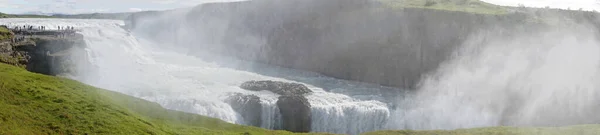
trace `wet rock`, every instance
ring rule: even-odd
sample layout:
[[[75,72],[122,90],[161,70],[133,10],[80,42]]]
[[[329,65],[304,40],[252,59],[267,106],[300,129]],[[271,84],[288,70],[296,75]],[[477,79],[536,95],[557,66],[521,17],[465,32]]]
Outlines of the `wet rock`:
[[[240,93],[237,93],[226,99],[226,102],[230,104],[235,111],[240,114],[241,114],[245,121],[247,125],[253,126],[260,127],[262,122],[261,113],[262,115],[262,106],[260,103],[260,99],[258,96],[254,95],[244,95]]]
[[[85,50],[86,44],[83,35],[75,33],[67,33],[52,31],[43,31],[39,32],[25,31],[19,31],[15,32],[14,29],[10,41],[0,42],[0,62],[25,68],[29,71],[49,75],[75,75],[81,73],[87,73],[91,65],[86,57],[88,56]]]
[[[311,110],[311,106],[307,99],[304,95],[312,92],[309,88],[302,84],[282,82],[266,80],[267,81],[250,81],[243,83],[240,87],[247,90],[258,91],[263,90],[267,90],[277,94],[281,95],[276,103],[279,109],[279,113],[281,114],[281,129],[293,132],[310,132],[311,128],[311,121],[312,117]]]
[[[243,83],[240,87],[243,89],[250,90],[254,91],[267,90],[280,95],[303,95],[309,93],[313,92],[303,84],[293,83],[282,82],[267,80],[265,81],[250,81]]]
[[[299,95],[283,95],[278,98],[277,105],[279,109],[282,116],[282,125],[283,129],[288,131],[295,132],[310,132],[311,128],[311,121],[312,117],[311,110],[311,106],[307,99],[303,96]]]

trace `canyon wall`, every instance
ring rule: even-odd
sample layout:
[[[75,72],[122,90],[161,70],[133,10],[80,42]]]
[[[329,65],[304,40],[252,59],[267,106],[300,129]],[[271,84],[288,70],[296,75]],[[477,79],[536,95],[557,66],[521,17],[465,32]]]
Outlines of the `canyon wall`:
[[[451,57],[454,50],[474,35],[487,31],[494,30],[509,36],[516,31],[525,32],[543,29],[552,25],[545,18],[559,18],[559,22],[564,19],[556,16],[565,16],[579,22],[595,22],[597,16],[592,12],[565,11],[546,9],[512,9],[508,14],[484,14],[417,8],[395,8],[375,1],[355,0],[256,0],[243,2],[205,4],[192,8],[159,12],[146,12],[133,14],[125,22],[134,32],[164,44],[187,49],[189,54],[204,56],[214,55],[235,57],[241,59],[285,67],[312,71],[337,78],[360,81],[405,88],[415,88],[423,76],[438,68],[441,63]]]

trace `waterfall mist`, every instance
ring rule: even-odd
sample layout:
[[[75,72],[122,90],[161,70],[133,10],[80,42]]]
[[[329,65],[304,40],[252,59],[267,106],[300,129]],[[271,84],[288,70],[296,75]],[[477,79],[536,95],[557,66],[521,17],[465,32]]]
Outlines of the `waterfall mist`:
[[[132,15],[132,19],[124,21],[41,19],[22,19],[0,20],[8,25],[39,24],[53,28],[60,26],[76,26],[85,37],[87,56],[82,65],[91,63],[94,69],[70,78],[98,87],[119,92],[158,103],[165,108],[213,117],[232,123],[250,125],[242,116],[243,112],[237,112],[226,100],[236,94],[254,95],[260,98],[261,122],[258,126],[268,129],[281,129],[281,115],[276,104],[279,95],[266,91],[250,91],[239,88],[240,83],[255,80],[270,80],[301,83],[314,92],[305,96],[311,106],[311,132],[326,132],[346,134],[355,134],[384,129],[453,129],[498,126],[560,126],[580,124],[597,124],[600,119],[594,112],[600,111],[600,71],[600,42],[596,23],[569,21],[568,17],[550,15],[543,18],[552,24],[532,25],[518,13],[513,16],[490,16],[417,9],[409,9],[401,11],[383,10],[375,5],[366,5],[363,0],[343,1],[282,1],[270,3],[266,0],[248,4],[244,2],[205,6],[159,12],[146,12]],[[381,86],[396,84],[405,88]]]
[[[579,124],[594,124],[600,120],[594,113],[599,109],[596,104],[598,100],[598,69],[600,50],[595,23],[589,23],[552,12],[539,16],[545,23],[535,24],[519,18],[523,17],[518,14],[504,18],[491,18],[440,13],[432,11],[404,11],[394,16],[381,11],[358,10],[351,14],[345,14],[345,7],[334,13],[310,14],[302,10],[279,11],[279,6],[286,7],[286,2],[269,5],[257,4],[250,8],[275,6],[273,10],[244,9],[239,3],[216,8],[201,7],[188,10],[166,12],[139,23],[134,30],[150,37],[158,37],[147,31],[165,27],[169,31],[161,34],[175,34],[174,38],[158,38],[159,42],[171,43],[173,47],[200,58],[216,58],[229,57],[277,65],[284,61],[291,61],[288,66],[311,70],[320,70],[321,66],[350,72],[347,79],[371,79],[404,84],[417,80],[418,84],[413,90],[407,91],[399,89],[388,90],[384,88],[368,91],[356,88],[345,88],[340,90],[318,86],[328,92],[344,94],[356,99],[367,100],[373,99],[385,103],[386,107],[343,103],[338,101],[322,101],[311,97],[311,104],[328,106],[328,109],[312,110],[316,114],[322,114],[323,119],[313,119],[313,131],[355,134],[376,129],[452,129],[497,126],[561,126]],[[301,17],[314,15],[333,16],[331,20],[304,21]],[[221,60],[216,62],[239,66],[239,61]],[[251,20],[261,14],[266,14],[268,20]],[[435,19],[441,14],[458,17],[454,18]],[[271,35],[266,34],[288,34],[289,39]],[[314,9],[319,7],[299,4],[298,7]],[[425,75],[419,79],[405,76],[418,76],[419,71]],[[369,120],[366,124],[351,122],[355,120]],[[257,71],[256,67],[250,66],[242,70]],[[310,59],[310,55],[317,56],[318,60]],[[334,110],[346,114],[334,114]],[[299,64],[310,65],[307,69]],[[365,110],[373,115],[364,115]],[[252,24],[261,21],[262,25]],[[356,20],[356,14],[362,17]],[[299,82],[308,82],[299,78]],[[351,93],[363,93],[357,96]],[[330,123],[346,123],[340,125]],[[445,53],[453,54],[446,57]],[[470,20],[485,20],[480,22]],[[336,117],[334,122],[330,117]]]
[[[472,35],[454,55],[449,61],[444,62],[437,71],[428,75],[420,84],[418,89],[413,96],[402,101],[404,106],[395,110],[392,116],[394,121],[387,124],[393,129],[449,129],[500,126],[562,126],[578,124],[594,124],[600,122],[600,117],[595,114],[600,108],[598,105],[600,84],[599,80],[600,48],[596,27],[588,24],[578,24],[568,23],[568,25],[555,25],[538,30],[534,28],[527,28],[521,31],[516,30],[507,35],[502,29],[483,31]]]

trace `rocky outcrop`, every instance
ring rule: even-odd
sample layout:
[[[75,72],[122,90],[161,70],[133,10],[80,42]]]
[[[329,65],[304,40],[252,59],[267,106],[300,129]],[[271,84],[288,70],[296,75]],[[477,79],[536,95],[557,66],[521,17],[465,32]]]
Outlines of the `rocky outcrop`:
[[[254,91],[267,90],[280,95],[302,95],[313,92],[304,85],[296,83],[292,83],[273,81],[268,80],[266,81],[250,81],[243,83],[240,87],[240,88]]]
[[[258,96],[254,95],[244,95],[240,93],[236,93],[231,96],[227,99],[226,100],[236,112],[242,115],[246,124],[253,126],[260,127],[262,122],[262,106],[260,103],[260,99]]]
[[[310,132],[312,115],[311,112],[311,106],[307,99],[304,95],[312,92],[309,88],[302,84],[294,83],[282,82],[266,80],[267,81],[250,81],[243,83],[240,87],[247,90],[258,91],[263,90],[267,90],[280,95],[276,104],[282,117],[282,129],[285,130],[295,132]]]
[[[278,98],[277,105],[282,116],[282,125],[283,129],[288,131],[295,132],[311,132],[312,115],[311,110],[311,106],[307,99],[303,96],[297,95],[285,95]]]
[[[84,64],[75,64],[78,63],[84,63],[88,62],[86,52],[84,49],[86,45],[82,35],[73,32],[51,31],[18,31],[11,40],[0,43],[0,62],[18,66],[26,68],[29,71],[49,75],[77,74],[89,68]]]

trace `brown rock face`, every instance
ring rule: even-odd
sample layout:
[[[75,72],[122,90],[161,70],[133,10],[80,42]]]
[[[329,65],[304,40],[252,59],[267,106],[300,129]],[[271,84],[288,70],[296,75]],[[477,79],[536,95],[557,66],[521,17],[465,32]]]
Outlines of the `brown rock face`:
[[[26,68],[29,71],[49,75],[77,74],[88,68],[89,64],[78,65],[77,63],[83,63],[87,62],[87,55],[84,49],[86,45],[82,35],[71,32],[69,33],[58,31],[30,31],[18,30],[10,40],[0,41],[0,62]]]
[[[260,99],[258,96],[254,95],[245,95],[238,93],[237,93],[232,96],[226,100],[232,107],[235,111],[242,115],[242,116],[247,124],[253,126],[260,127],[262,122],[262,106],[260,103]]]
[[[277,105],[279,109],[282,116],[282,125],[283,129],[288,131],[295,132],[310,132],[311,128],[311,121],[312,117],[310,105],[307,99],[303,96],[295,95],[290,96],[281,96],[278,98]]]
[[[284,130],[295,132],[310,132],[311,128],[311,121],[312,117],[311,110],[311,106],[307,99],[304,95],[312,92],[309,88],[302,84],[273,81],[268,80],[266,81],[250,81],[243,83],[240,87],[247,90],[258,91],[263,90],[267,90],[277,94],[281,95],[278,99],[277,104],[280,113],[282,117],[282,123],[281,127]]]

